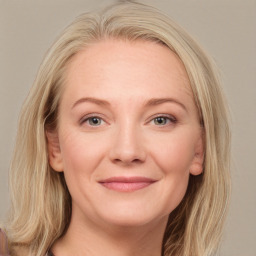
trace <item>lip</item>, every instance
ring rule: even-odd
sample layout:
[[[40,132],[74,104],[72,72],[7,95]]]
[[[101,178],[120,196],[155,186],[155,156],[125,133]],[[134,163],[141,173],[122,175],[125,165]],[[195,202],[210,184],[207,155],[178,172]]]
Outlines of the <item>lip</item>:
[[[151,185],[157,181],[155,180],[150,178],[137,176],[132,176],[134,177],[112,177],[102,180],[99,181],[99,183],[103,186],[108,189],[117,191],[122,192],[131,192],[145,188]]]

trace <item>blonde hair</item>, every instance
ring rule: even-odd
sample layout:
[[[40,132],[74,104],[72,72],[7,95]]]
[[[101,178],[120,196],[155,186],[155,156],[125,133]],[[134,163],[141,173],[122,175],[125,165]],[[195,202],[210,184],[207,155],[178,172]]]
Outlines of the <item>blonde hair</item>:
[[[212,255],[215,251],[219,242],[229,197],[230,186],[229,169],[230,133],[228,121],[227,110],[221,89],[217,70],[214,64],[206,54],[186,32],[167,17],[152,7],[138,3],[125,1],[114,4],[99,12],[83,14],[67,27],[48,52],[40,68],[34,84],[23,106],[20,118],[15,151],[11,167],[10,180],[10,187],[12,206],[6,228],[12,253],[19,255],[17,248],[23,248],[27,250],[27,255],[43,256],[56,240],[64,234],[69,224],[71,213],[71,199],[63,175],[52,170],[48,163],[47,144],[45,133],[46,129],[52,129],[56,128],[58,117],[58,106],[65,77],[66,67],[73,56],[90,44],[106,38],[112,38],[128,40],[148,40],[163,44],[178,55],[185,67],[189,77],[192,91],[200,114],[202,126],[204,130],[205,148],[204,174],[190,177],[187,193],[180,204],[170,215],[163,242],[162,255],[167,256],[204,256]]]

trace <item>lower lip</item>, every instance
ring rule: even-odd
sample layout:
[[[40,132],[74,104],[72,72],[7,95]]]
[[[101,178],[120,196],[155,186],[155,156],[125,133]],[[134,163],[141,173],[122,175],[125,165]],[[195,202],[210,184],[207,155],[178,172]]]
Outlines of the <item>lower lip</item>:
[[[152,182],[102,182],[104,183],[99,183],[108,189],[122,192],[130,192],[142,189],[149,186],[150,185],[154,183]]]

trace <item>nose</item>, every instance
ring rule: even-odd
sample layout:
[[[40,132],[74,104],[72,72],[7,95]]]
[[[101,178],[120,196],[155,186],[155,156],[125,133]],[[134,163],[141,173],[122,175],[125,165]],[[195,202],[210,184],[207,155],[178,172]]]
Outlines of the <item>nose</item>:
[[[129,165],[135,163],[142,163],[145,161],[146,157],[146,151],[144,145],[141,130],[140,132],[138,127],[136,130],[136,128],[130,125],[128,125],[124,127],[120,127],[116,132],[113,140],[112,147],[110,151],[110,157],[111,161],[115,163]]]

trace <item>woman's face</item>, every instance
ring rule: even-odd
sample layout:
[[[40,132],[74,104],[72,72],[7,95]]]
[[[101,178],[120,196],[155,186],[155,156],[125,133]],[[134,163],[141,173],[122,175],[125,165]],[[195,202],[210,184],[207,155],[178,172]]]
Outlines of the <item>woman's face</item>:
[[[66,83],[59,110],[59,127],[56,134],[48,134],[50,163],[54,170],[64,173],[67,185],[72,198],[73,217],[78,216],[95,223],[105,223],[117,225],[143,225],[158,220],[167,220],[168,216],[177,206],[181,201],[187,189],[189,174],[196,175],[202,173],[203,151],[203,145],[197,110],[194,102],[187,75],[183,65],[177,56],[166,47],[152,42],[141,41],[131,42],[109,39],[92,45],[76,55],[68,66]]]

